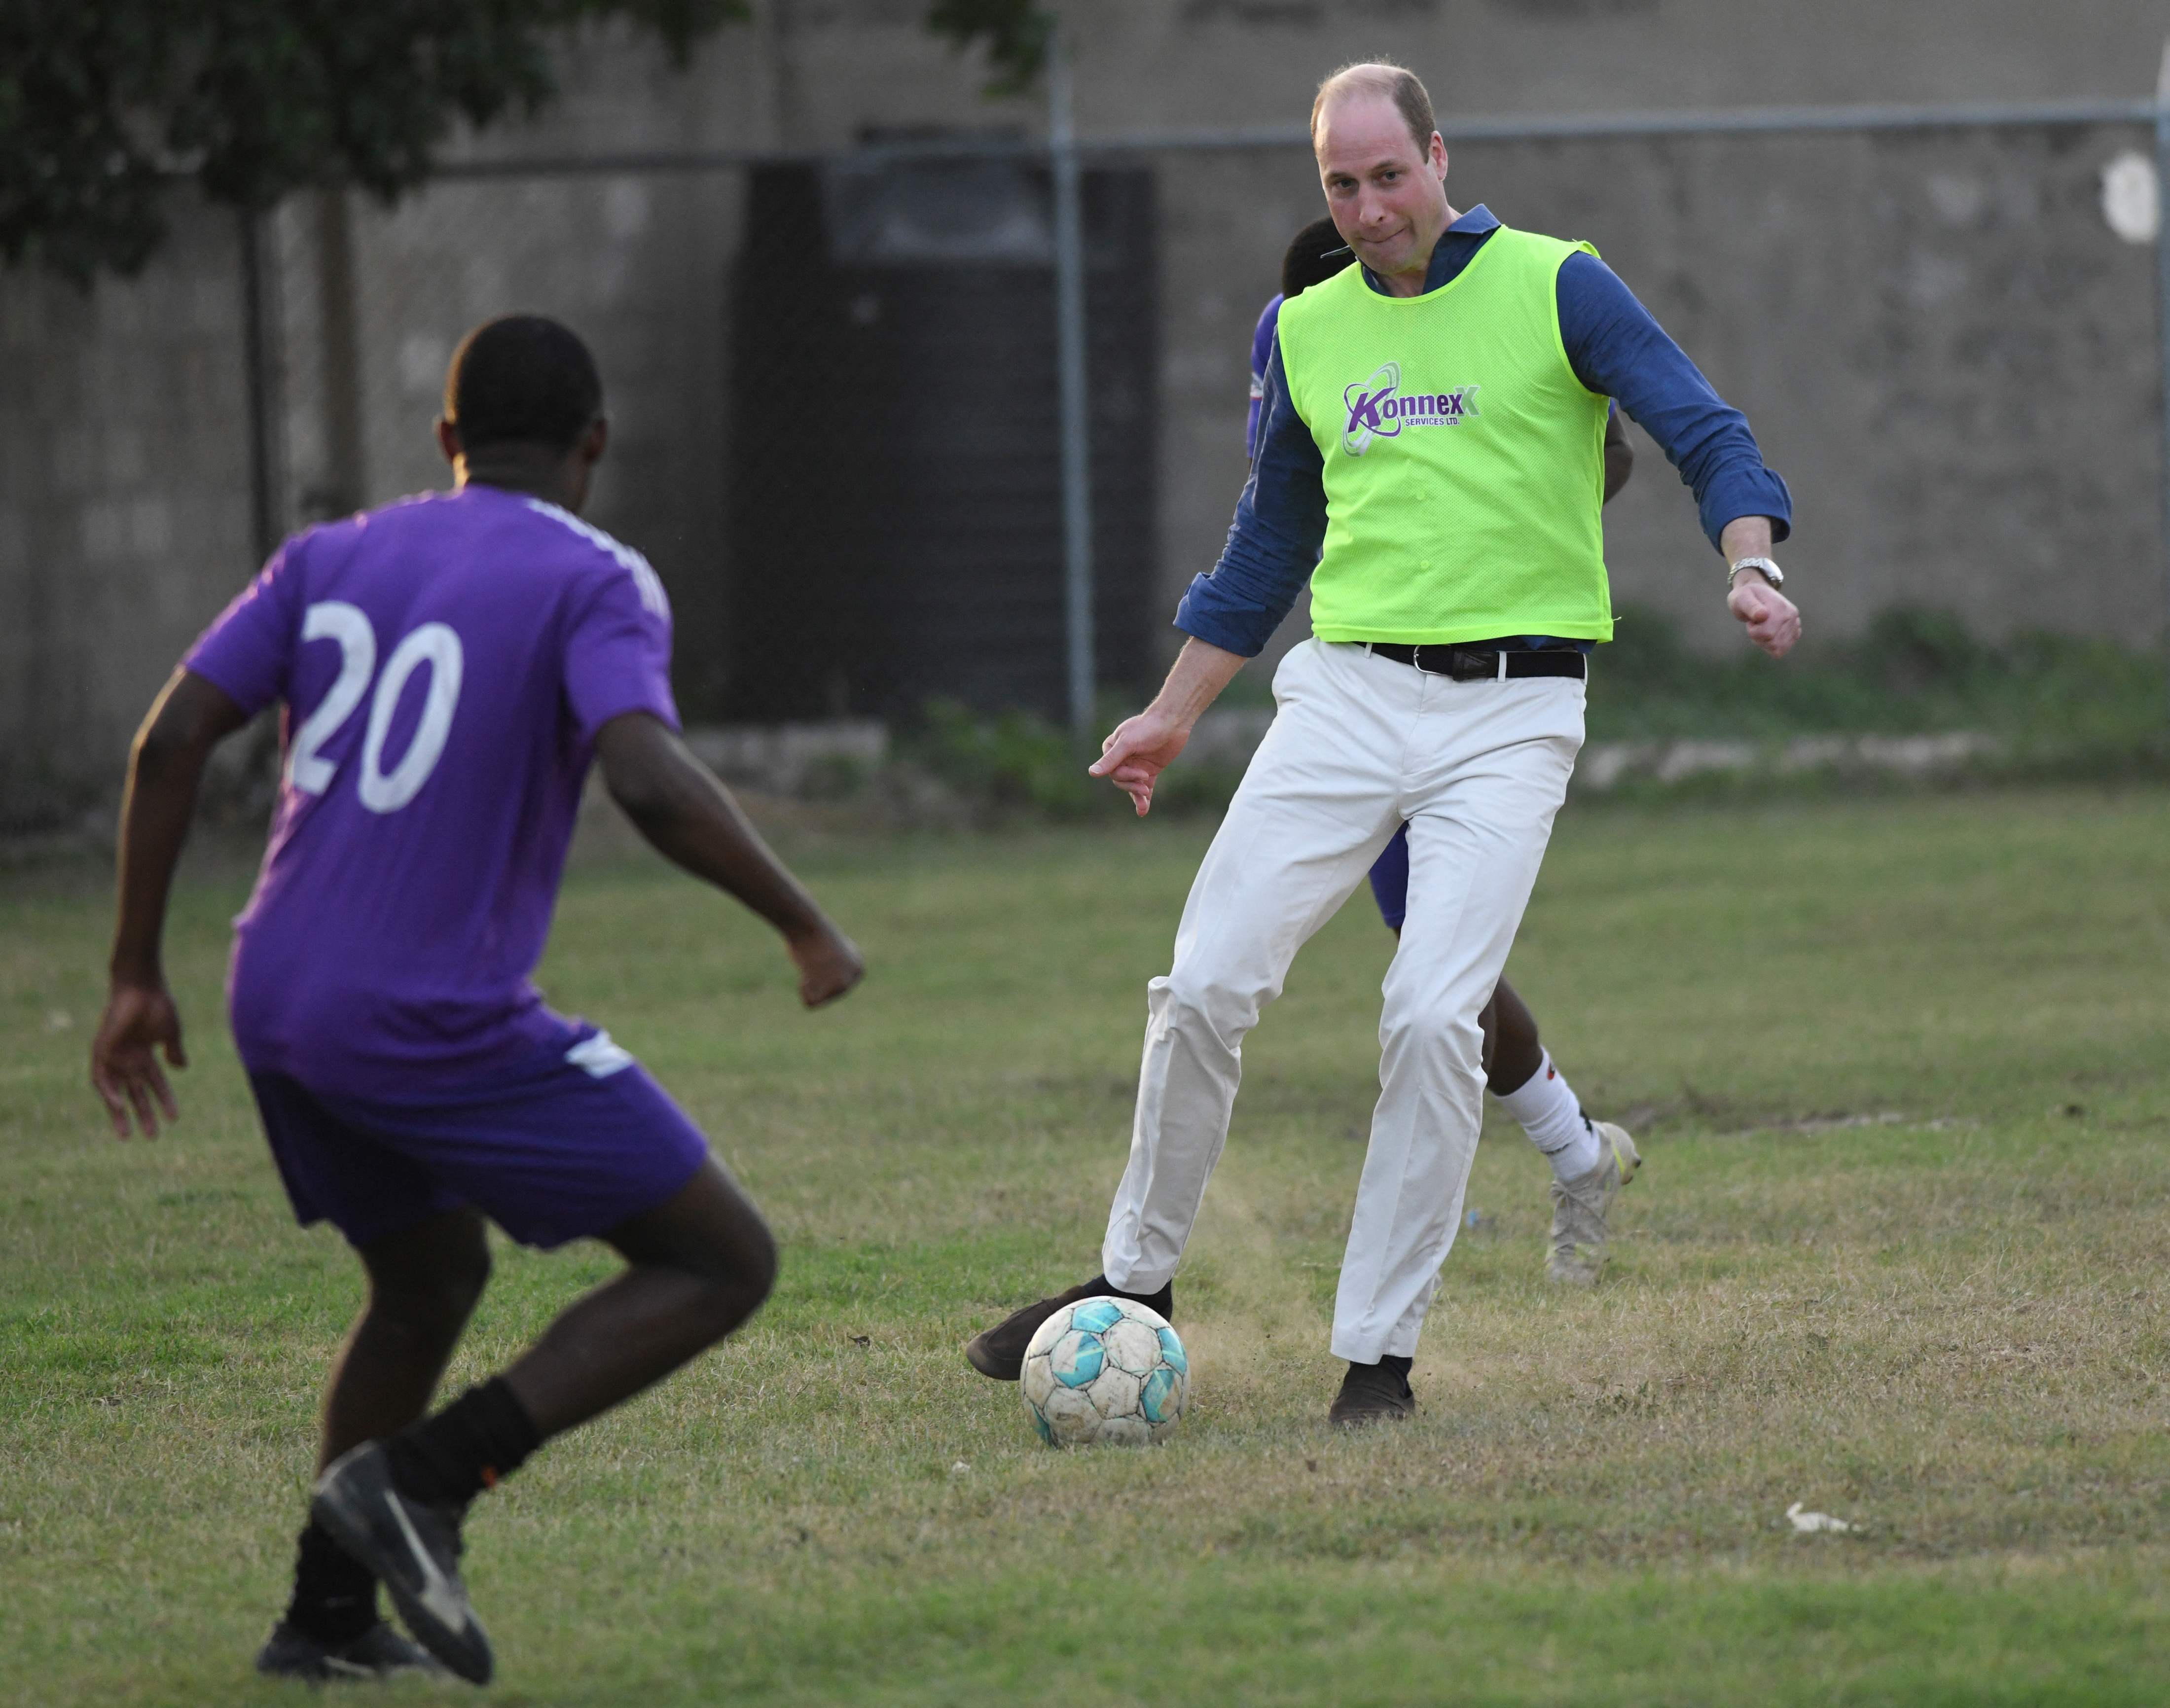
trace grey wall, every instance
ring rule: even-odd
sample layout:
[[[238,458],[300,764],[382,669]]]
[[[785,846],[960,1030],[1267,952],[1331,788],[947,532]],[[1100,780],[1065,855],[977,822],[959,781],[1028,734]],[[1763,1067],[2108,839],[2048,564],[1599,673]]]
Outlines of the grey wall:
[[[2116,127],[1932,134],[1457,145],[1449,190],[1459,207],[1484,201],[1509,222],[1592,241],[1752,424],[1797,497],[1799,532],[1782,551],[1815,632],[1848,633],[1895,601],[1954,606],[1988,634],[2037,625],[2151,642],[2162,629],[2159,402],[2152,251],[2119,239],[2100,216],[2100,168],[2145,136]],[[1103,105],[1086,129],[1301,122],[1317,73],[1355,54],[1394,53],[1425,74],[1442,112],[1604,111],[1676,106],[2146,94],[2169,15],[2142,4],[1691,6],[1668,0],[1555,0],[1367,6],[1196,0],[1186,6],[1123,8],[1146,46],[1080,78]],[[1239,431],[1247,335],[1291,230],[1323,209],[1306,150],[1164,158],[1164,577],[1172,591],[1213,560],[1244,473]],[[1635,432],[1638,478],[1606,515],[1616,598],[1664,608],[1701,647],[1735,644],[1690,499],[1650,440]]]
[[[608,388],[613,438],[591,501],[594,520],[647,552],[671,588],[681,631],[699,637],[716,628],[717,552],[723,532],[721,444],[728,394],[721,278],[740,221],[741,179],[735,174],[537,180],[438,186],[390,210],[351,207],[355,384],[345,392],[323,373],[323,308],[313,207],[282,214],[284,366],[288,409],[286,503],[293,521],[444,484],[449,476],[432,435],[447,363],[461,334],[479,321],[514,309],[553,314],[582,331],[593,346]],[[359,419],[354,452],[339,466],[338,417],[347,408]]]
[[[2161,627],[2160,437],[2152,253],[2119,240],[2099,215],[2098,168],[2131,140],[2129,132],[2020,132],[1463,147],[1453,175],[1505,217],[1593,241],[1750,423],[1797,496],[1798,534],[1782,552],[1818,629],[1849,632],[1892,602],[1940,604],[1965,611],[1985,633],[2042,627],[2131,638]],[[1665,606],[1704,643],[1733,643],[1718,595],[1717,562],[1697,530],[1689,496],[1653,443],[1638,432],[1638,476],[1607,514],[1616,598]]]
[[[2071,129],[1996,134],[1457,147],[1450,191],[1526,226],[1593,239],[1754,424],[1800,504],[1800,532],[1783,554],[1819,629],[1842,632],[1899,598],[1968,606],[1985,630],[2044,624],[2149,640],[2161,627],[2151,254],[2114,238],[2097,208],[2099,168],[2138,134]],[[275,507],[286,524],[441,481],[427,434],[445,357],[465,326],[514,307],[561,313],[591,336],[610,380],[617,446],[597,489],[596,519],[650,553],[679,605],[687,696],[700,702],[720,628],[727,286],[738,233],[741,179],[732,173],[444,183],[393,209],[309,197],[281,210],[268,231],[269,347],[282,395]],[[180,199],[174,244],[142,279],[82,295],[35,275],[0,276],[0,823],[23,825],[110,791],[131,725],[181,649],[252,569],[237,250],[232,216]],[[1384,51],[1416,66],[1447,111],[1514,113],[1772,104],[2144,94],[2167,22],[2159,5],[1648,0],[1079,0],[1081,130],[1301,123],[1317,77],[1344,59]],[[587,32],[565,54],[566,97],[543,123],[462,142],[453,154],[502,159],[639,149],[842,147],[869,127],[1040,125],[1036,103],[985,99],[980,72],[921,31],[923,0],[769,0],[756,24],[719,37],[682,77],[622,32]],[[1306,150],[1159,157],[1163,305],[1158,580],[1166,602],[1215,556],[1244,472],[1241,439],[1248,336],[1288,234],[1321,205]],[[1726,643],[1715,568],[1686,495],[1645,440],[1638,480],[1611,514],[1609,550],[1621,597],[1665,606],[1702,644]]]
[[[0,275],[0,831],[51,825],[81,808],[120,766],[130,731],[187,640],[247,576],[251,553],[238,231],[233,219],[184,204],[177,209],[175,239],[151,271],[133,283],[102,285],[88,296],[51,278]]]

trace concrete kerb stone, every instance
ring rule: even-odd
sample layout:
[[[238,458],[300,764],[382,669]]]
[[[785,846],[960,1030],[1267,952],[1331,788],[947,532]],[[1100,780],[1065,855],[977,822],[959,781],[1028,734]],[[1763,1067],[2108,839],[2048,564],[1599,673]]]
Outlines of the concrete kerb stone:
[[[1570,788],[1577,794],[1602,794],[1637,781],[1668,787],[1713,777],[1805,778],[1817,773],[1927,781],[2007,756],[2005,743],[1976,731],[1908,735],[1808,735],[1782,741],[1697,739],[1598,742],[1585,745]],[[869,779],[887,770],[894,754],[890,732],[879,719],[858,719],[765,726],[696,726],[684,734],[689,749],[728,783],[781,797],[802,798],[833,794],[842,777]],[[1264,707],[1215,708],[1199,719],[1183,762],[1239,771],[1247,765],[1271,724],[1273,713]]]
[[[688,749],[724,782],[789,797],[804,794],[810,786],[843,770],[869,776],[887,763],[891,748],[889,729],[878,719],[857,719],[767,726],[713,726],[689,728],[684,736]]]

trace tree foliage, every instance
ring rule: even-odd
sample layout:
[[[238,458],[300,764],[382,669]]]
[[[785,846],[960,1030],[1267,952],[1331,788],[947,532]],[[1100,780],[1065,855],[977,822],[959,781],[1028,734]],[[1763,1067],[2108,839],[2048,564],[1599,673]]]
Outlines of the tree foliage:
[[[928,28],[962,45],[984,42],[996,76],[989,87],[990,93],[1014,94],[1026,90],[1042,69],[1053,37],[1055,18],[1032,0],[935,0],[928,16]]]
[[[681,64],[698,39],[748,13],[746,0],[0,0],[0,262],[38,261],[82,282],[102,270],[132,274],[164,238],[163,192],[179,177],[193,177],[212,199],[243,207],[268,207],[292,189],[350,183],[390,200],[427,177],[436,150],[460,120],[481,127],[512,112],[532,116],[556,94],[552,38],[574,24],[619,17],[654,33]],[[1029,0],[936,0],[928,25],[958,44],[985,43],[1001,81],[1021,88],[1040,67],[1048,25]]]

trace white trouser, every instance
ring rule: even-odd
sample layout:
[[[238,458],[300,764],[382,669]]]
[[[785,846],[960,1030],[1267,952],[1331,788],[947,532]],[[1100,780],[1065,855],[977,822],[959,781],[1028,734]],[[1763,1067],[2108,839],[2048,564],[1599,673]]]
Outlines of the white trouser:
[[[1531,891],[1583,736],[1584,684],[1559,677],[1459,682],[1343,645],[1311,639],[1286,656],[1274,681],[1279,709],[1194,882],[1179,929],[1171,973],[1152,981],[1130,1155],[1110,1213],[1102,1260],[1109,1283],[1128,1292],[1154,1291],[1173,1276],[1226,1138],[1240,1075],[1242,1043],[1303,943],[1339,908],[1403,820],[1410,825],[1408,913],[1384,986],[1381,1087],[1337,1294],[1332,1352],[1359,1364],[1413,1353],[1456,1228],[1483,1113],[1479,1012],[1497,984]]]

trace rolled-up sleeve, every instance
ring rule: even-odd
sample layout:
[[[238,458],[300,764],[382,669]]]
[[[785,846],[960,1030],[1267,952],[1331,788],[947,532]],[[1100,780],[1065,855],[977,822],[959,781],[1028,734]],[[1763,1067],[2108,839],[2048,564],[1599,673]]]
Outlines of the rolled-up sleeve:
[[[1694,494],[1703,531],[1716,548],[1725,525],[1743,515],[1771,518],[1774,540],[1785,540],[1790,531],[1793,502],[1784,480],[1766,465],[1745,416],[1721,398],[1702,373],[1618,277],[1595,256],[1578,252],[1558,270],[1557,289],[1561,336],[1570,365],[1587,388],[1610,397],[1657,442]]]
[[[1248,657],[1259,654],[1289,611],[1317,563],[1327,526],[1322,456],[1311,433],[1292,407],[1276,337],[1264,374],[1258,449],[1221,555],[1212,570],[1195,579],[1178,607],[1174,624],[1179,630],[1225,650]]]

